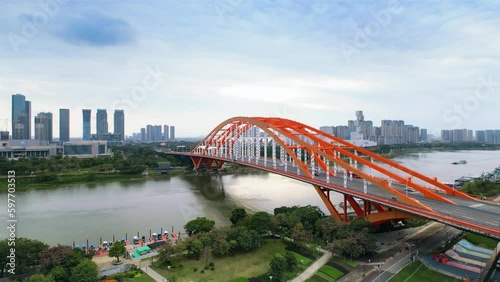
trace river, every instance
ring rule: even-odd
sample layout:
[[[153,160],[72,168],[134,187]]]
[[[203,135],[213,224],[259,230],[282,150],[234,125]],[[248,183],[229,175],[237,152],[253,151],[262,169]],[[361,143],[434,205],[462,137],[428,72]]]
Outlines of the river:
[[[158,232],[162,230],[179,231],[186,222],[199,216],[205,216],[216,221],[218,225],[230,224],[228,218],[232,209],[237,206],[242,206],[252,211],[262,210],[272,213],[275,207],[297,205],[316,205],[326,212],[324,205],[310,185],[273,174],[256,172],[227,175],[175,175],[147,180],[107,183],[95,185],[81,185],[48,190],[34,190],[23,192],[16,192],[17,236],[38,239],[52,245],[58,244],[89,243],[98,244],[100,239],[110,241],[114,236],[116,240],[126,235],[130,238],[138,233],[148,236],[150,232]],[[440,181],[449,182],[462,176],[474,176],[491,171],[500,164],[500,151],[457,151],[453,152],[429,152],[404,155],[393,160],[429,176],[437,176]],[[343,197],[339,194],[332,194],[332,203],[339,203]],[[7,194],[0,194],[0,203],[7,203]],[[3,239],[8,236],[6,228],[1,228],[0,234]],[[467,164],[461,165],[450,164],[459,160],[467,160]],[[7,222],[5,209],[0,218]]]

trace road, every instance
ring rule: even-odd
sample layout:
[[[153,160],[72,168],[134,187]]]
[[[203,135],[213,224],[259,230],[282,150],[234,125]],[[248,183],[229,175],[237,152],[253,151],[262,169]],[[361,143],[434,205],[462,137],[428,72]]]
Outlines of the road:
[[[456,204],[447,203],[423,197],[422,193],[416,192],[410,192],[411,197],[432,209],[431,211],[418,207],[411,206],[400,203],[392,199],[392,195],[377,186],[368,184],[365,192],[364,188],[363,179],[359,179],[347,177],[346,187],[344,187],[344,179],[343,175],[334,177],[330,176],[328,178],[325,172],[315,173],[314,178],[305,175],[290,163],[281,163],[277,159],[275,163],[270,159],[265,160],[261,158],[230,159],[218,156],[204,156],[187,153],[169,152],[169,154],[206,157],[239,164],[278,174],[307,183],[320,186],[324,188],[337,192],[351,195],[357,198],[363,199],[374,202],[436,221],[444,223],[452,226],[484,235],[500,241],[500,204],[483,201],[478,201],[441,194],[445,197],[455,202]],[[392,186],[404,193],[406,193],[404,185],[393,184]],[[314,171],[319,171],[317,167]]]
[[[412,258],[417,256],[417,252],[421,254],[428,250],[432,250],[444,245],[453,238],[457,237],[463,232],[459,230],[439,223],[430,223],[430,225],[415,234],[410,238],[404,239],[396,244],[388,250],[379,255],[381,259],[385,259],[385,262],[378,262],[374,260],[373,267],[380,270],[372,271],[360,281],[366,282],[377,281],[386,281],[396,273],[400,271],[410,260],[409,254],[411,253]],[[407,244],[411,247],[409,249]]]

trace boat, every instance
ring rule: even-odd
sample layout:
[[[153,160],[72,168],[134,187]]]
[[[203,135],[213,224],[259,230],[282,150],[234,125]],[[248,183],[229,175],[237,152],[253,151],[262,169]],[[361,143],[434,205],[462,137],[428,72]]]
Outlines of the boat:
[[[456,165],[461,164],[465,164],[468,162],[465,160],[461,160],[457,162],[454,162],[451,164]]]

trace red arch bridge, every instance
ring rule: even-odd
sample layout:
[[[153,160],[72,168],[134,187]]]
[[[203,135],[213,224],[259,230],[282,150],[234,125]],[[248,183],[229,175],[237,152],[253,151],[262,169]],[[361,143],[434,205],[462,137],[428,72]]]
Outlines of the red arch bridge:
[[[435,178],[424,175],[348,142],[304,124],[283,118],[260,117],[234,117],[223,122],[215,128],[191,152],[171,152],[167,154],[190,156],[196,169],[203,166],[209,168],[215,167],[222,168],[224,162],[236,163],[277,174],[311,184],[335,220],[349,222],[347,206],[357,215],[377,224],[387,221],[419,217],[428,219],[500,240],[500,204],[493,203],[479,200],[441,183]],[[331,191],[344,194],[344,201],[340,212],[330,200]]]

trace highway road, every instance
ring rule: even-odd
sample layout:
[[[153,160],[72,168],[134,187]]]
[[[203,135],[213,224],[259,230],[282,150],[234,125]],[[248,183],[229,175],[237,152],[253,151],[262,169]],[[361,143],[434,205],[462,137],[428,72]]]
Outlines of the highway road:
[[[420,192],[405,191],[406,185],[394,184],[391,186],[407,194],[421,203],[432,209],[431,211],[418,207],[411,206],[401,203],[394,199],[392,195],[384,190],[374,185],[368,183],[366,191],[364,191],[363,179],[353,178],[347,177],[346,187],[344,187],[344,179],[343,172],[334,177],[330,176],[327,181],[326,172],[320,172],[315,166],[315,173],[312,178],[300,171],[290,163],[282,163],[278,159],[274,164],[272,159],[257,158],[259,159],[245,157],[245,159],[226,158],[217,156],[208,156],[185,153],[171,152],[168,154],[191,156],[196,156],[221,160],[225,162],[229,162],[252,167],[262,170],[278,174],[333,191],[354,196],[354,197],[382,204],[389,207],[436,221],[465,230],[481,234],[500,241],[500,204],[483,201],[478,201],[441,194],[457,204],[453,204],[424,197]],[[311,167],[307,168],[312,171]]]

